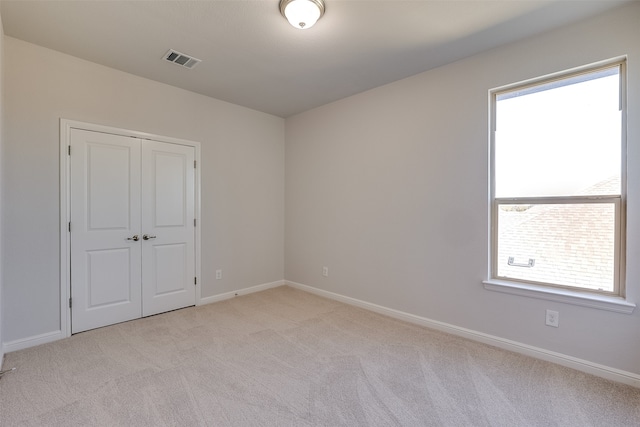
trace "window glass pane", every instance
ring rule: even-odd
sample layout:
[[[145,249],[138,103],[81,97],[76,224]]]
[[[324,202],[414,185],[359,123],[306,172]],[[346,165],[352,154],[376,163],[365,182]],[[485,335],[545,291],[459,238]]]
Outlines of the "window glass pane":
[[[585,203],[578,204],[500,205],[498,209],[498,232],[497,277],[510,278],[569,286],[582,287],[595,290],[614,291],[615,203]]]
[[[495,196],[499,198],[586,195],[616,195],[621,193],[621,140],[620,81],[619,66],[604,70],[501,94],[496,99],[495,163]]]

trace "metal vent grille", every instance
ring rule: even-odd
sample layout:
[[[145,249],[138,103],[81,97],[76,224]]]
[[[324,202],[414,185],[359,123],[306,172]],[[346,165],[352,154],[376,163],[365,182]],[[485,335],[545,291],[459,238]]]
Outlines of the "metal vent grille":
[[[181,66],[191,69],[198,65],[201,61],[201,60],[184,54],[171,49],[162,57],[168,61]]]

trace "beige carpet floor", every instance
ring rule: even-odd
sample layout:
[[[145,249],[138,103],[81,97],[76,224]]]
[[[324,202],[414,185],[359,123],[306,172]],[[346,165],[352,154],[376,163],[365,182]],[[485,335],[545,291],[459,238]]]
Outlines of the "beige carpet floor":
[[[5,355],[4,368],[18,368],[0,380],[0,426],[446,426],[640,426],[640,390],[580,372],[410,324],[284,286],[214,304],[180,310],[82,333],[71,338]]]

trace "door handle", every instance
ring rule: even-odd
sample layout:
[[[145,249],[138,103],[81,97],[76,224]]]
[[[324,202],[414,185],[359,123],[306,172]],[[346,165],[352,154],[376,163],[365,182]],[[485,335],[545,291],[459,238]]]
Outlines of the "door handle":
[[[154,235],[150,235],[144,234],[143,236],[143,240],[147,240],[154,239],[157,237]]]
[[[137,241],[139,240],[139,236],[138,235],[134,235],[134,236],[126,238],[126,240],[130,240]]]

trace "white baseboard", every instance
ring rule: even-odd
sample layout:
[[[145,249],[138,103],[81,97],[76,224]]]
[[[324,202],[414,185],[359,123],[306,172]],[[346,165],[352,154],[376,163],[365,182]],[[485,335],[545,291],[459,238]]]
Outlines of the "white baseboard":
[[[262,284],[250,287],[215,295],[201,298],[196,304],[198,306],[217,302],[233,298],[237,296],[258,292],[276,287],[285,285],[285,280],[280,280],[274,282]]]
[[[20,339],[4,343],[3,342],[2,349],[3,353],[8,353],[20,350],[38,345],[47,343],[59,340],[65,338],[63,332],[59,330]]]
[[[43,344],[59,340],[65,338],[63,332],[59,330],[4,343],[0,351],[0,368],[2,364],[2,354],[8,353]],[[217,295],[201,298],[195,305],[202,305],[232,298],[236,296],[248,294],[284,285],[284,280],[280,280],[275,282],[267,283]]]
[[[394,318],[455,335],[503,349],[561,365],[603,378],[635,387],[640,389],[640,375],[552,351],[465,328],[411,314],[331,292],[294,282],[285,281],[286,285],[321,296],[365,309]]]

